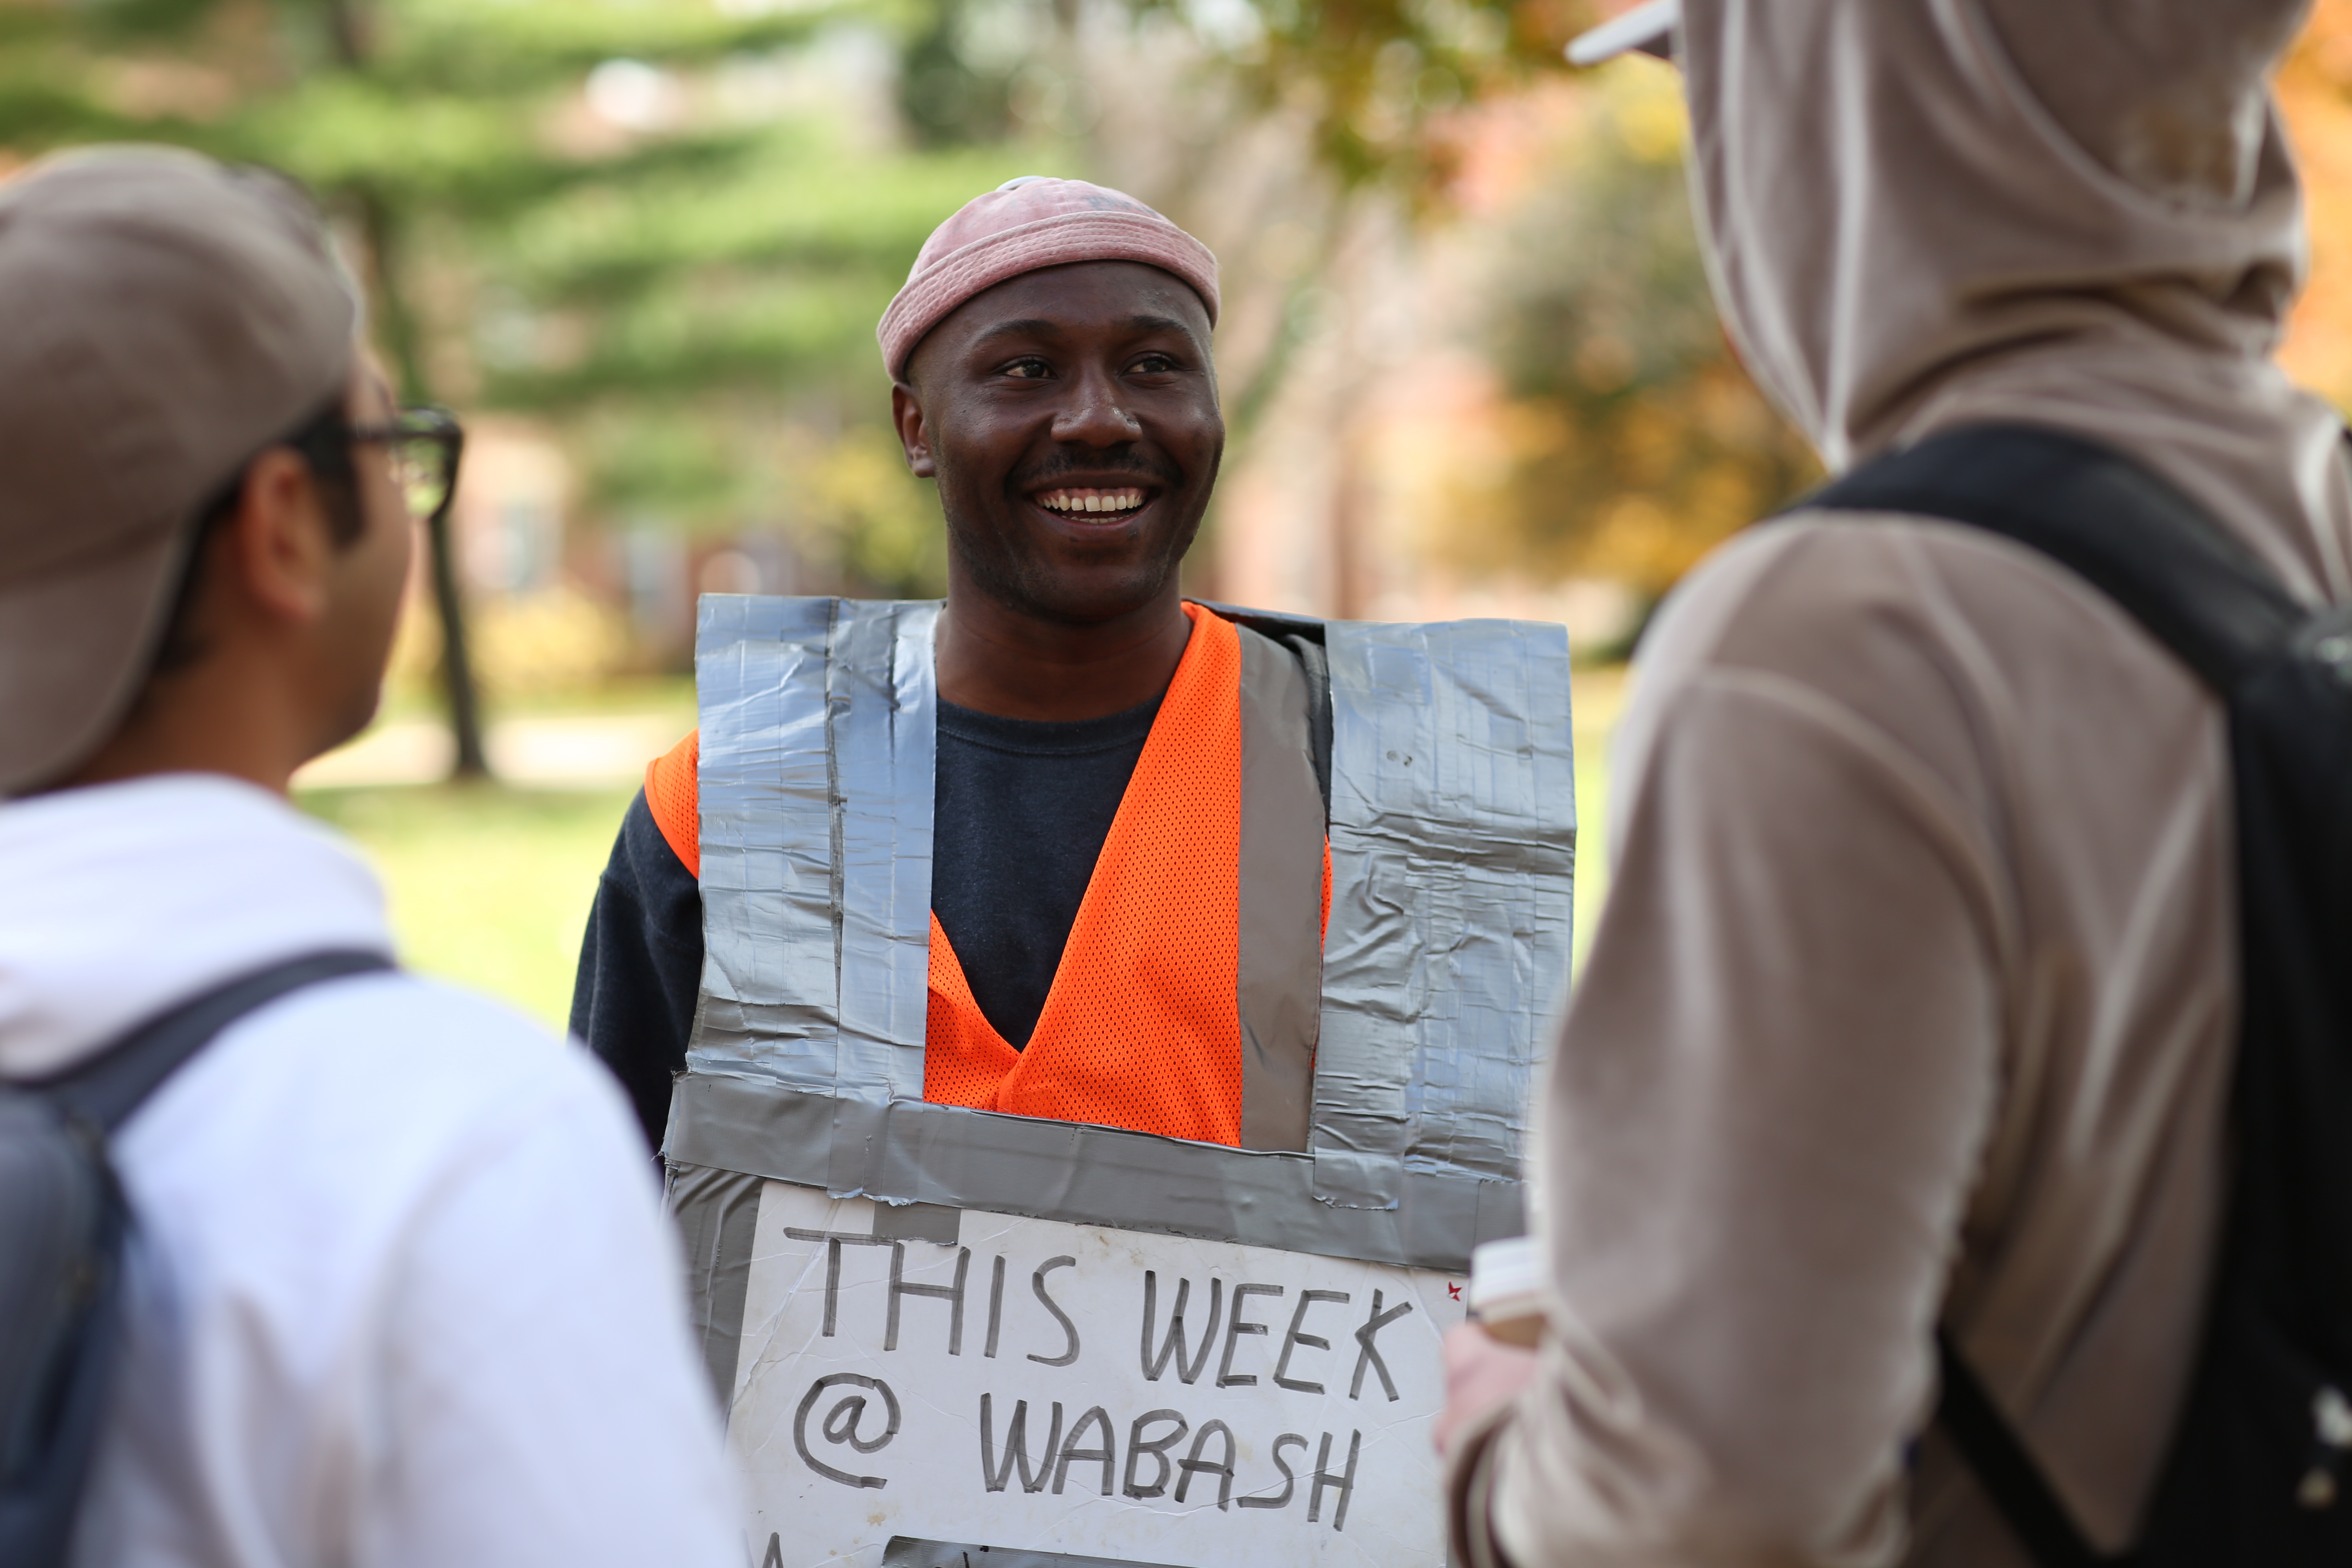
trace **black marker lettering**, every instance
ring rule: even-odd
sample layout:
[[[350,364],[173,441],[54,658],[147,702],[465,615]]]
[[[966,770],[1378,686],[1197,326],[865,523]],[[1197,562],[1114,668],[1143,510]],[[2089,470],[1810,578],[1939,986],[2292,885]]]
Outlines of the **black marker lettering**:
[[[1353,1333],[1360,1351],[1351,1380],[1349,1397],[1353,1400],[1360,1395],[1367,1365],[1377,1372],[1381,1385],[1391,1402],[1398,1401],[1400,1395],[1374,1342],[1379,1330],[1413,1310],[1409,1300],[1386,1311],[1382,1310],[1382,1291],[1374,1289],[1369,1321]]]
[[[1284,1340],[1272,1380],[1276,1385],[1293,1391],[1320,1394],[1325,1392],[1322,1384],[1293,1379],[1286,1375],[1294,1348],[1299,1345],[1328,1351],[1328,1340],[1302,1332],[1303,1321],[1312,1304],[1319,1300],[1344,1304],[1351,1299],[1349,1292],[1308,1289],[1302,1292]]]
[[[1080,1348],[1079,1333],[1071,1319],[1050,1297],[1045,1287],[1045,1278],[1047,1273],[1061,1267],[1074,1266],[1076,1260],[1072,1256],[1059,1256],[1048,1259],[1033,1273],[1033,1289],[1037,1299],[1062,1326],[1066,1337],[1066,1349],[1060,1356],[1048,1358],[1031,1352],[1026,1359],[1048,1366],[1066,1366],[1076,1361]],[[1058,1480],[1055,1487],[1056,1493],[1060,1490]],[[1104,1491],[1109,1492],[1108,1481]]]
[[[1308,1442],[1303,1435],[1286,1433],[1275,1438],[1270,1456],[1283,1479],[1283,1490],[1278,1497],[1271,1499],[1244,1497],[1236,1500],[1239,1506],[1247,1509],[1281,1509],[1286,1507],[1295,1490],[1296,1476],[1283,1458],[1283,1451],[1286,1446],[1294,1444],[1304,1451]]]
[[[1268,1325],[1243,1320],[1245,1298],[1255,1295],[1278,1298],[1285,1293],[1285,1288],[1268,1284],[1239,1283],[1233,1293],[1223,1351],[1216,1387],[1253,1386],[1258,1382],[1255,1374],[1232,1374],[1231,1369],[1238,1337],[1244,1334],[1265,1335]]]
[[[1171,1409],[1156,1409],[1139,1416],[1130,1426],[1129,1448],[1121,1489],[1127,1497],[1137,1499],[1158,1498],[1165,1493],[1174,1467],[1167,1453],[1189,1432],[1189,1424],[1180,1413]],[[1155,1479],[1147,1486],[1138,1485],[1138,1461],[1146,1455],[1150,1456],[1156,1466]],[[1165,1421],[1173,1423],[1173,1429],[1165,1436],[1146,1443],[1143,1433],[1149,1424]]]
[[[993,1359],[998,1353],[1003,1290],[1006,1273],[1006,1258],[1000,1253],[993,1260],[990,1297],[988,1323],[983,1356]]]
[[[1307,1517],[1309,1523],[1318,1521],[1322,1496],[1327,1487],[1338,1489],[1339,1499],[1333,1521],[1334,1531],[1342,1531],[1356,1473],[1360,1443],[1360,1431],[1352,1431],[1344,1475],[1332,1475],[1327,1470],[1334,1438],[1329,1432],[1323,1433],[1312,1480]]]
[[[812,1241],[822,1240],[827,1244],[827,1273],[822,1333],[823,1337],[834,1337],[836,1331],[838,1295],[842,1245],[877,1246],[890,1245],[886,1238],[788,1226],[785,1235],[791,1239]]]
[[[971,1249],[959,1248],[953,1284],[949,1286],[907,1284],[903,1279],[906,1242],[893,1240],[884,1351],[894,1352],[898,1347],[902,1297],[911,1295],[948,1300],[951,1303],[948,1354],[960,1355],[964,1312],[964,1295]]]
[[[884,1431],[871,1441],[858,1436],[856,1429],[868,1403],[863,1394],[844,1395],[829,1411],[819,1429],[829,1443],[846,1444],[861,1455],[874,1453],[893,1440],[900,1426],[900,1407],[891,1389],[883,1381],[852,1373],[833,1373],[815,1380],[796,1409],[793,1431],[793,1442],[800,1458],[816,1473],[843,1485],[863,1489],[882,1489],[887,1485],[886,1478],[855,1475],[835,1468],[814,1458],[806,1442],[808,1415],[828,1388],[845,1385],[874,1390],[882,1396],[887,1413]]]
[[[1198,1429],[1187,1457],[1178,1463],[1181,1472],[1176,1483],[1174,1500],[1181,1505],[1186,1501],[1187,1491],[1194,1474],[1214,1473],[1219,1477],[1218,1505],[1221,1511],[1228,1511],[1234,1469],[1235,1444],[1232,1432],[1223,1421],[1212,1420]],[[1220,1463],[1211,1464],[1202,1459],[1201,1455],[1208,1441],[1213,1436],[1223,1438],[1223,1457]]]
[[[1051,1472],[1062,1436],[1063,1407],[1059,1402],[1053,1403],[1050,1433],[1040,1452],[1037,1469],[1032,1474],[1027,1450],[1026,1400],[1019,1401],[1008,1424],[1004,1461],[1000,1467],[995,1461],[992,1439],[992,1398],[983,1392],[981,1402],[981,1446],[983,1482],[989,1492],[1003,1492],[1017,1463],[1024,1493],[1041,1492]]]
[[[1146,1381],[1159,1381],[1172,1354],[1180,1380],[1187,1385],[1193,1384],[1205,1365],[1206,1357],[1214,1342],[1221,1308],[1222,1280],[1212,1275],[1208,1320],[1197,1339],[1197,1352],[1188,1359],[1184,1316],[1191,1289],[1189,1279],[1180,1279],[1167,1334],[1155,1359],[1151,1351],[1156,1308],[1156,1272],[1147,1269],[1144,1276],[1144,1300],[1141,1339],[1142,1371]]]
[[[1052,1489],[1055,1495],[1062,1494],[1068,1467],[1073,1460],[1100,1461],[1101,1467],[1100,1496],[1111,1496],[1116,1465],[1115,1434],[1104,1407],[1095,1406],[1086,1411],[1073,1426],[1055,1459]],[[1080,1449],[1075,1446],[1090,1423],[1098,1426],[1102,1436],[1102,1447],[1097,1449]]]

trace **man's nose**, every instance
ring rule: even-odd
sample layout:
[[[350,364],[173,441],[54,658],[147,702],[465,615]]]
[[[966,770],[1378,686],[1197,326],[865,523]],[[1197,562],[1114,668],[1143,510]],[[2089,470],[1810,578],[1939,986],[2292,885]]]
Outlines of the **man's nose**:
[[[1125,405],[1118,378],[1103,366],[1084,368],[1072,381],[1069,395],[1056,416],[1052,433],[1055,440],[1097,447],[1107,447],[1132,441],[1141,437],[1140,423]]]

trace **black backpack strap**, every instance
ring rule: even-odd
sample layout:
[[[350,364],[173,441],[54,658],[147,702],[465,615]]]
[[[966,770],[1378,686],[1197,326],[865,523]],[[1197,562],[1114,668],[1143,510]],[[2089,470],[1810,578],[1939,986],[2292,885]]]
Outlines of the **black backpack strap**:
[[[313,953],[276,963],[229,981],[139,1024],[94,1058],[60,1075],[22,1087],[45,1094],[77,1117],[110,1134],[174,1070],[230,1025],[289,992],[326,980],[393,968],[391,962],[379,952],[338,950]]]
[[[2214,690],[2227,697],[2250,672],[2285,649],[2309,616],[2239,539],[2177,488],[2137,462],[2097,443],[2038,426],[1988,425],[1951,431],[1871,463],[1790,507],[1903,513],[1963,522],[2008,538],[2062,563],[2115,601]],[[1950,1340],[1937,1331],[1941,1381],[1937,1420],[2039,1568],[2095,1568],[2130,1561],[2096,1552]]]
[[[2107,1557],[2092,1549],[2031,1455],[2024,1449],[1947,1333],[1939,1328],[1937,1337],[1941,1384],[1937,1417],[2014,1534],[2039,1568],[2099,1568],[2126,1560]]]
[[[2034,426],[1986,425],[1953,430],[1872,462],[1790,507],[1910,513],[1971,524],[2032,547],[2073,570],[2116,602],[2214,689],[2226,695],[2252,667],[2281,650],[2312,613],[2294,601],[2239,539],[2172,484],[2126,457],[2090,440]]]

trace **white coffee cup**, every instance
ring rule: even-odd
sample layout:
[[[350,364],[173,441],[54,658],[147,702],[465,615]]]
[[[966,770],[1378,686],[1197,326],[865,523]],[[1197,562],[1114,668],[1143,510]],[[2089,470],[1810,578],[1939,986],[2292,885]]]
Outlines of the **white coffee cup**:
[[[1485,1242],[1475,1247],[1471,1256],[1471,1275],[1468,1294],[1470,1312],[1492,1339],[1516,1346],[1531,1347],[1538,1342],[1544,1322],[1545,1263],[1541,1245],[1534,1237],[1521,1237]]]

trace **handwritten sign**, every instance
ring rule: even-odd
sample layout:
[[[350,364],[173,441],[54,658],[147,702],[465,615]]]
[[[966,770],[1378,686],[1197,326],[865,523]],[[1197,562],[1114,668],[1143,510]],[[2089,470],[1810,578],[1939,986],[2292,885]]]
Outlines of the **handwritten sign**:
[[[1444,1275],[1285,1251],[964,1211],[950,1242],[876,1235],[876,1205],[773,1182],[761,1194],[730,1434],[751,1491],[754,1561],[766,1568],[835,1565],[877,1568],[889,1538],[900,1535],[1198,1568],[1258,1563],[1435,1568],[1446,1556],[1429,1426],[1443,1400],[1439,1338],[1464,1312]]]

